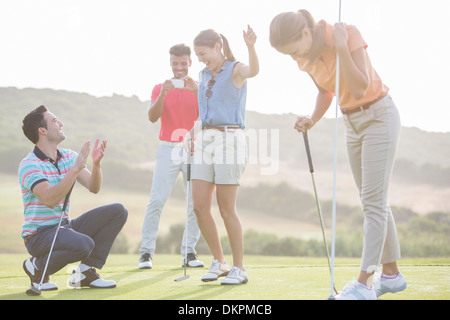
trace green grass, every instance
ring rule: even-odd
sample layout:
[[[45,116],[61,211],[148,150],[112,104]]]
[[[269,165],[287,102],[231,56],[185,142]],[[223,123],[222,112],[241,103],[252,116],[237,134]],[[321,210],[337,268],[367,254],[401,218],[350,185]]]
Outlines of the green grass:
[[[72,269],[68,267],[51,276],[51,281],[58,285],[59,290],[51,292],[43,292],[41,296],[29,297],[24,293],[29,285],[29,279],[22,269],[22,262],[29,256],[20,254],[0,254],[0,300],[223,300],[324,300],[330,295],[330,278],[326,260],[321,258],[283,257],[246,256],[245,261],[249,276],[249,283],[239,286],[221,286],[219,282],[202,283],[199,278],[206,272],[206,268],[200,269],[188,269],[189,279],[176,283],[174,279],[183,275],[183,270],[180,266],[182,258],[178,255],[157,255],[154,260],[152,270],[137,270],[138,255],[111,255],[103,269],[99,271],[103,278],[116,280],[118,288],[105,290],[95,289],[72,289],[67,287],[66,282]],[[414,300],[450,300],[450,258],[437,258],[435,259],[406,259],[400,261],[400,268],[408,282],[408,288],[401,293],[384,295],[379,299]],[[345,283],[358,275],[359,259],[347,259],[337,258],[335,272],[336,286],[339,291]],[[208,265],[210,257],[201,256],[202,260]],[[226,258],[231,262],[231,257]]]

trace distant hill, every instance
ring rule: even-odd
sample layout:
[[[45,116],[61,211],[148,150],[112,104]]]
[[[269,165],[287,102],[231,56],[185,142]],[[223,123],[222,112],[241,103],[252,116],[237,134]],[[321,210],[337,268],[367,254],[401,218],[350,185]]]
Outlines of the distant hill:
[[[108,152],[110,157],[129,162],[139,162],[149,160],[158,144],[158,125],[149,125],[146,113],[147,103],[142,102],[135,98],[129,98],[121,96],[104,97],[98,98],[87,94],[47,89],[30,89],[0,88],[0,109],[2,113],[0,124],[3,131],[0,135],[0,146],[2,153],[11,149],[19,150],[20,157],[30,150],[30,143],[24,136],[21,129],[22,119],[29,111],[42,104],[48,106],[51,111],[59,117],[64,124],[64,130],[68,139],[61,145],[79,151],[84,141],[98,137],[109,139]]]
[[[148,121],[147,112],[149,101],[141,101],[136,97],[127,97],[116,95],[109,97],[95,97],[89,94],[47,89],[42,89],[3,87],[0,91],[0,172],[16,174],[18,162],[32,149],[31,143],[24,137],[21,128],[23,116],[36,107],[44,104],[62,120],[67,140],[61,145],[78,151],[86,140],[92,140],[98,137],[108,139],[108,160],[126,164],[131,167],[152,168],[158,143],[159,123],[153,124]],[[302,188],[311,188],[303,140],[300,134],[293,130],[296,114],[263,114],[252,111],[246,111],[247,138],[257,141],[254,152],[263,154],[246,171],[246,180],[249,184],[268,183],[279,183],[285,180]],[[450,208],[446,195],[450,194],[450,133],[432,133],[413,128],[403,127],[394,175],[394,180],[402,185],[401,193],[404,187],[419,186],[431,186],[432,191],[444,191],[448,193],[433,193],[446,201],[444,208]],[[326,190],[325,198],[330,199],[329,191],[330,184],[320,182],[329,179],[333,164],[333,149],[334,119],[322,119],[309,134],[310,142],[314,165],[318,175],[319,185]],[[350,175],[345,148],[344,126],[340,119],[338,140],[339,148],[338,168],[343,174]],[[269,165],[266,161],[271,158],[279,160],[277,174],[269,176],[261,174],[261,169]],[[349,185],[349,190],[355,189],[351,178],[343,178],[340,183]],[[300,172],[305,177],[303,182],[298,183]],[[275,145],[269,142],[275,137]]]
[[[60,117],[64,124],[64,130],[68,138],[64,146],[78,150],[85,140],[100,137],[108,138],[109,156],[134,164],[144,162],[154,158],[154,153],[158,145],[159,123],[151,124],[147,118],[148,101],[143,102],[136,97],[127,97],[116,95],[109,97],[95,97],[89,94],[47,89],[20,89],[9,87],[0,89],[0,110],[3,114],[0,118],[0,152],[7,152],[11,149],[20,150],[22,155],[30,149],[30,144],[23,134],[21,128],[21,120],[32,109],[43,104],[49,107],[51,111]],[[428,164],[450,169],[450,133],[432,133],[413,128],[403,128],[400,145],[397,158],[418,166]],[[268,137],[270,141],[270,129],[276,129],[279,133],[279,142],[280,160],[285,161],[297,161],[305,155],[302,137],[292,128],[297,116],[291,114],[269,115],[247,110],[246,119],[247,129],[268,130]],[[309,134],[311,148],[316,151],[314,162],[332,165],[333,148],[334,119],[322,119]],[[340,122],[339,139],[340,161],[346,161],[344,127]],[[4,165],[0,160],[0,168],[5,169]]]

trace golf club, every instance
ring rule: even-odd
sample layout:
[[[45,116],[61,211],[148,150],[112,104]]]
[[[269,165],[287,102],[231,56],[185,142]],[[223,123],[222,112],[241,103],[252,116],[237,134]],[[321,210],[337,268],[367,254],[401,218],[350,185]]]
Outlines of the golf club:
[[[336,293],[336,290],[334,284],[334,277],[335,255],[336,222],[336,193],[337,175],[338,139],[338,118],[340,94],[339,95],[340,85],[340,60],[339,55],[336,51],[336,64],[335,97],[335,110],[334,133],[334,149],[333,172],[333,188],[332,211],[332,229],[331,252],[331,264],[330,273],[331,277],[330,286],[330,295],[327,300],[335,300],[335,296],[333,294],[333,288]],[[338,9],[338,22],[341,23],[341,0],[339,0]]]
[[[26,292],[26,294],[30,296],[34,296],[41,295],[42,291],[41,292],[41,287],[43,283],[50,259],[56,239],[58,235],[62,220],[63,217],[65,213],[70,195],[72,191],[74,185],[72,185],[72,186],[65,198],[64,204],[62,210],[56,231],[53,239],[43,272],[41,278],[40,282],[37,288],[32,284]]]
[[[184,275],[181,277],[175,279],[174,281],[179,282],[188,279],[189,277],[186,270],[187,268],[187,245],[188,231],[189,211],[189,207],[190,187],[190,183],[191,165],[190,161],[191,155],[191,147],[189,142],[189,145],[187,155],[187,170],[186,177],[187,175],[186,192],[186,224],[184,233],[185,235],[185,251],[183,260],[184,270]]]
[[[304,142],[308,160],[309,167],[311,175],[313,186],[315,197],[316,204],[318,211],[319,218],[322,232],[324,244],[326,249],[328,264],[330,271],[330,275],[332,271],[330,260],[330,256],[326,237],[323,220],[322,212],[320,204],[316,187],[314,175],[314,171],[311,154],[309,144],[308,136],[307,131],[304,131],[303,134]],[[333,288],[336,293],[338,293],[335,287],[333,282]]]

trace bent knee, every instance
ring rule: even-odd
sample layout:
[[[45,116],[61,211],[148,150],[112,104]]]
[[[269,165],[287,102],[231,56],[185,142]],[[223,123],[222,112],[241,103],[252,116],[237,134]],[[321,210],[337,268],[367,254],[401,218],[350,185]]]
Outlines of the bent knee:
[[[224,209],[219,208],[220,216],[221,214],[222,219],[232,218],[237,216],[237,211],[234,209]]]
[[[115,203],[110,205],[109,204],[110,208],[111,214],[113,214],[115,218],[116,218],[123,221],[124,224],[127,220],[128,214],[128,210],[120,203]]]
[[[84,235],[84,236],[79,238],[77,244],[76,252],[78,253],[78,259],[76,260],[82,260],[90,255],[93,250],[95,246],[95,243],[93,239],[88,236]]]
[[[207,206],[197,205],[194,204],[193,210],[196,215],[196,216],[200,216],[209,215],[211,212],[210,207]]]

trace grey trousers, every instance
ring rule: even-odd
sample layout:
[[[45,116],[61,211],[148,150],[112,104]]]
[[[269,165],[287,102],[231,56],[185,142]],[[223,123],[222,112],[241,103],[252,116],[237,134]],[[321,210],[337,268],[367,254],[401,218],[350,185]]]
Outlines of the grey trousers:
[[[374,104],[368,109],[343,116],[346,129],[346,138],[347,150],[352,172],[359,191],[364,215],[364,234],[361,271],[374,272],[380,264],[390,263],[399,260],[401,256],[399,242],[395,222],[388,201],[389,186],[400,134],[401,126],[399,114],[391,96],[387,96]]]
[[[46,274],[50,275],[60,270],[68,264],[80,261],[88,266],[100,269],[103,267],[109,254],[111,248],[116,237],[126,222],[128,216],[128,212],[122,204],[116,203],[93,209],[72,220],[63,220],[54,246]],[[36,258],[36,267],[43,272],[58,224],[50,226],[39,227],[37,233],[26,242],[26,247],[29,253]]]

